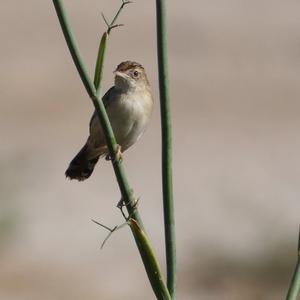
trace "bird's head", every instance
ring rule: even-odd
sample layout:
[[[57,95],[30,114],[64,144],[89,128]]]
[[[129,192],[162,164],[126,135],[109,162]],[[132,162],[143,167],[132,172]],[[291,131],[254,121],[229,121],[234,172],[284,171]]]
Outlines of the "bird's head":
[[[149,87],[149,83],[144,69],[142,65],[136,62],[130,61],[126,61],[119,64],[114,72],[115,76],[115,87],[123,91],[128,91],[132,90],[141,89],[141,90]]]

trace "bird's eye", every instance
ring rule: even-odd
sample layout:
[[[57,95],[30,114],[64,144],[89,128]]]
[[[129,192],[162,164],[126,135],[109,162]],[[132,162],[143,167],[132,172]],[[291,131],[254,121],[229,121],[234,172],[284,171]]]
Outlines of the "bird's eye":
[[[136,77],[137,78],[139,74],[139,72],[138,71],[134,71],[133,73],[134,77]]]

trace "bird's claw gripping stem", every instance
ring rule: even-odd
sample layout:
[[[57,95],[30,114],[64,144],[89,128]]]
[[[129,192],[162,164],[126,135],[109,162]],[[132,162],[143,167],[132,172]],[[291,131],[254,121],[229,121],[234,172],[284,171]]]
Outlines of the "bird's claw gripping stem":
[[[121,146],[119,145],[118,144],[115,152],[114,157],[115,158],[110,158],[112,157],[108,154],[105,159],[107,160],[111,160],[114,164],[114,162],[118,162],[122,161],[123,158],[121,150]]]

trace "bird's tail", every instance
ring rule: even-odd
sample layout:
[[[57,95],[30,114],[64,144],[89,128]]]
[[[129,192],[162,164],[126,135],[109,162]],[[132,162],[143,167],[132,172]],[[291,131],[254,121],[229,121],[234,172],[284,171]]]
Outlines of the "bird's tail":
[[[66,177],[70,179],[75,179],[79,181],[82,181],[90,177],[98,160],[100,155],[90,159],[88,153],[89,155],[88,147],[86,143],[83,147],[70,163],[65,173]]]

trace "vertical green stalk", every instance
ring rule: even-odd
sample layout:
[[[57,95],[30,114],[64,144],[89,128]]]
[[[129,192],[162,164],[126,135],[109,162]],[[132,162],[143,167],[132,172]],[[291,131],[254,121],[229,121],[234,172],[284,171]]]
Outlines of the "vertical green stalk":
[[[176,275],[176,252],[175,229],[174,206],[173,197],[172,174],[172,142],[171,117],[168,71],[167,46],[166,14],[165,0],[156,0],[157,34],[157,44],[159,83],[160,99],[161,121],[162,151],[162,180],[163,194],[164,212],[165,234],[166,259],[167,265],[167,285],[172,299],[175,299]]]
[[[299,293],[300,287],[300,228],[299,228],[298,247],[297,255],[298,257],[297,263],[295,269],[290,285],[286,299],[287,300],[296,300]]]

